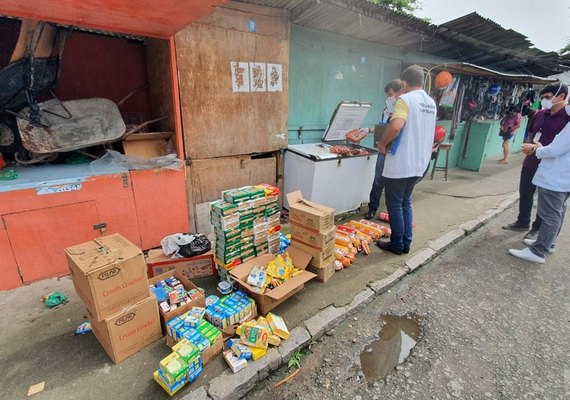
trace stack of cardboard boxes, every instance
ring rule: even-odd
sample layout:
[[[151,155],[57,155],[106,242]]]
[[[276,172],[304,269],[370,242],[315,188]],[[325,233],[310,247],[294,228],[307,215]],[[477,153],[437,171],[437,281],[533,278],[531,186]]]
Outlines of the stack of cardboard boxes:
[[[334,209],[303,199],[301,191],[297,191],[286,195],[289,205],[289,219],[291,226],[291,246],[299,249],[313,257],[306,269],[318,275],[316,279],[322,282],[326,282],[334,273],[335,228],[334,221]]]
[[[120,362],[161,337],[161,329],[156,298],[150,293],[147,269],[142,251],[118,233],[108,236],[99,238],[89,242],[67,248],[66,253],[71,274],[76,291],[86,306],[93,332],[114,363]]]
[[[224,280],[229,280],[229,272],[232,268],[241,263],[267,253],[277,254],[279,250],[280,208],[277,202],[280,189],[269,185],[258,185],[229,190],[222,192],[223,199],[218,200],[211,203],[211,220],[215,233],[215,260],[220,278]]]

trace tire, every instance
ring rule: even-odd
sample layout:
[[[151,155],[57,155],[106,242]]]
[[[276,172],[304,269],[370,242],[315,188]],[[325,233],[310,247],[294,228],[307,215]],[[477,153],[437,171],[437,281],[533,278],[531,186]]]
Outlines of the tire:
[[[16,121],[15,117],[2,115],[0,118],[0,153],[7,153],[12,154],[16,152],[20,149],[21,145],[21,140]]]

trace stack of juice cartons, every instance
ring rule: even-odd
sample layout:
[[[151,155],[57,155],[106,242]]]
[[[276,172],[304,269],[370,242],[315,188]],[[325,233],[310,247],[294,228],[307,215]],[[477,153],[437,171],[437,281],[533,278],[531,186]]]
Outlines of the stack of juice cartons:
[[[168,356],[160,361],[160,366],[153,374],[154,380],[171,396],[180,390],[186,383],[193,382],[199,375],[203,369],[202,361],[199,349],[194,345],[185,339],[182,339],[172,347],[173,352]]]
[[[223,199],[217,200],[211,203],[211,222],[214,228],[215,236],[215,259],[219,275],[222,280],[230,280],[228,271],[236,265],[268,252],[276,254],[279,250],[280,208],[277,202],[279,189],[270,185],[258,185],[229,190],[222,192]]]
[[[314,257],[306,269],[318,275],[316,279],[322,282],[326,282],[334,273],[335,228],[334,221],[334,209],[303,199],[301,191],[297,191],[286,195],[289,206],[289,218],[291,226],[291,245]]]
[[[87,309],[93,332],[112,360],[117,363],[130,356],[162,336],[156,298],[150,293],[145,260],[141,250],[118,233],[109,236],[98,238],[86,243],[70,247],[65,250],[71,274],[75,288]]]

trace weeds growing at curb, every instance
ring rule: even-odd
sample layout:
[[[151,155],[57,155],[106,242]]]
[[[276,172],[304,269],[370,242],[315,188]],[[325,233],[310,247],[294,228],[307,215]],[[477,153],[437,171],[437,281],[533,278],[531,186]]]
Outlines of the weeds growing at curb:
[[[291,369],[296,369],[300,368],[301,360],[303,354],[301,350],[299,349],[292,353],[292,354],[287,364],[288,368]]]

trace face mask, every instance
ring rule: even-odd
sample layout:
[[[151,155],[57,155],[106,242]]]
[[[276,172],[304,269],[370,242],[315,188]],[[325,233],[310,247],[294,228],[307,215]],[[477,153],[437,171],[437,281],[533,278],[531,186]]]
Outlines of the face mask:
[[[546,99],[546,98],[541,100],[541,104],[542,108],[549,110],[552,108],[553,104],[552,100],[550,99]]]
[[[558,103],[560,102],[553,103],[552,99],[556,98],[558,95],[561,88],[561,86],[560,85],[557,91],[552,97],[551,99],[542,99],[541,102],[541,106],[546,109],[549,110],[553,107],[553,105]]]
[[[395,104],[397,100],[396,97],[391,96],[393,97],[388,97],[385,101],[387,110],[389,113],[393,113],[395,108]]]

